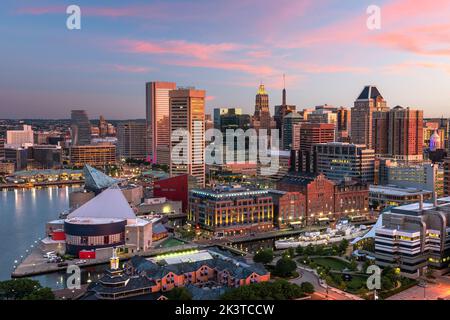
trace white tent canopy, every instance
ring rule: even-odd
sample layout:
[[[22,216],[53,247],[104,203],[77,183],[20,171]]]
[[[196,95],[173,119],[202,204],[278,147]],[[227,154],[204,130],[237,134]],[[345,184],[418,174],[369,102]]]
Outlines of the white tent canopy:
[[[80,217],[91,218],[121,219],[136,219],[136,216],[119,187],[117,185],[109,188],[104,191],[68,215],[68,219]]]

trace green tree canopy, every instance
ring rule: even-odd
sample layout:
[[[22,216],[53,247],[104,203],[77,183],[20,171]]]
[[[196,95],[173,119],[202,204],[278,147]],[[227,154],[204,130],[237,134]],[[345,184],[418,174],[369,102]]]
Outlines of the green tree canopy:
[[[170,300],[192,300],[192,296],[188,289],[184,287],[177,287],[163,294]]]
[[[296,262],[290,258],[286,257],[282,257],[282,258],[278,260],[274,271],[274,274],[281,277],[287,277],[291,276],[294,271],[296,270],[297,266]]]
[[[305,296],[299,285],[292,284],[285,280],[277,280],[273,282],[264,282],[243,286],[228,291],[220,298],[223,300],[286,300],[299,298]]]
[[[301,289],[304,293],[311,294],[315,292],[314,285],[309,282],[302,282],[300,286]]]
[[[254,262],[259,263],[267,264],[273,261],[273,257],[274,257],[272,249],[265,249],[258,251],[253,258]]]
[[[0,290],[3,299],[20,300],[30,299],[31,300],[53,300],[55,297],[52,291],[48,288],[43,288],[38,281],[27,278],[21,279],[14,279],[0,282]]]

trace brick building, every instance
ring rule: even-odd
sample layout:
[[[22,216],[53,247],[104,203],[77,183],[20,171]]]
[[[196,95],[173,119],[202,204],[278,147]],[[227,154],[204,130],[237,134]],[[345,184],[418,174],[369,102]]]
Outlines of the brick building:
[[[368,198],[369,190],[367,185],[358,183],[354,181],[337,184],[332,181],[327,179],[323,174],[311,174],[291,173],[277,183],[277,189],[288,192],[297,192],[301,194],[298,198],[300,208],[299,212],[300,216],[293,220],[294,222],[301,221],[301,225],[310,225],[334,221],[343,216],[355,217],[368,215]],[[287,215],[279,211],[284,206],[277,206],[277,201],[274,201],[276,210],[275,215],[282,219]],[[289,223],[285,219],[281,221],[281,226]]]

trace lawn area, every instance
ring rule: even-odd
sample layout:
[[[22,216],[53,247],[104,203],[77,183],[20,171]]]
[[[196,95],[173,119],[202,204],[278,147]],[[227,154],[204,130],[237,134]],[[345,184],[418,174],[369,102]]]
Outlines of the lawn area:
[[[366,276],[354,275],[350,281],[346,282],[346,290],[347,292],[356,294],[361,288],[366,288],[367,286],[367,284],[366,284],[368,276]]]
[[[164,248],[168,248],[185,244],[185,243],[179,240],[171,238],[168,239],[164,241],[160,244],[160,247]]]
[[[310,259],[318,265],[322,266],[323,267],[327,267],[331,269],[331,270],[342,271],[350,266],[350,263],[348,263],[339,259],[331,257],[325,257],[321,258],[316,258]]]

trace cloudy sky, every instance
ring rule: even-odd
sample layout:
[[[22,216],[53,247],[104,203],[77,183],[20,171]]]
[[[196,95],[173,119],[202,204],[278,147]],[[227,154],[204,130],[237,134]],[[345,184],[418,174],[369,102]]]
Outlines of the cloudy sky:
[[[75,0],[66,1],[58,0],[1,0],[0,5],[0,118],[68,118],[72,108],[85,108],[92,119],[102,114],[109,119],[143,118],[145,114],[145,82],[154,80],[173,81],[182,86],[193,86],[207,90],[207,112],[216,107],[241,107],[248,112],[253,112],[255,92],[261,81],[267,86],[271,107],[280,103],[284,72],[288,94],[288,103],[307,108],[322,104],[351,106],[365,84],[376,84],[391,107],[398,105],[423,108],[426,116],[450,116],[450,0],[247,0],[169,0],[163,1]],[[81,7],[81,30],[67,30],[66,25],[66,7],[72,3]],[[381,9],[381,30],[369,30],[366,25],[368,5],[378,5]]]

